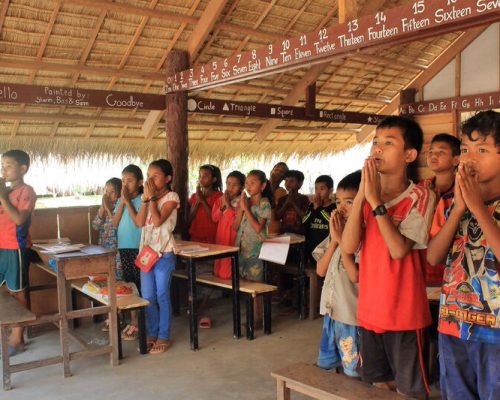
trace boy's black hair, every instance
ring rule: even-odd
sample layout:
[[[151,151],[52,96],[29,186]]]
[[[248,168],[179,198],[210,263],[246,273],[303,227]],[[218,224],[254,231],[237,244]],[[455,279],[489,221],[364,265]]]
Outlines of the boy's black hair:
[[[358,191],[359,189],[360,184],[361,180],[361,170],[357,170],[357,171],[351,173],[347,175],[343,178],[340,181],[337,186],[337,189],[350,190]]]
[[[150,166],[155,166],[161,169],[165,176],[171,176],[173,179],[173,168],[171,164],[168,160],[164,159],[159,159],[150,163]],[[171,190],[171,185],[170,182],[167,186],[168,190]]]
[[[434,136],[433,137],[431,141],[431,144],[436,142],[448,144],[451,149],[452,153],[452,156],[459,156],[460,154],[460,140],[456,137],[452,135],[445,133],[441,133]]]
[[[317,177],[315,181],[315,184],[320,183],[325,183],[328,189],[329,189],[333,188],[334,184],[334,182],[330,175],[322,175],[318,177]]]
[[[488,110],[486,111],[480,112],[473,116],[463,123],[462,128],[462,133],[465,134],[472,142],[472,132],[477,131],[481,137],[485,139],[491,135],[493,138],[496,146],[500,148],[500,113],[492,110]]]
[[[288,165],[284,162],[279,162],[275,164],[272,169],[273,169],[278,166],[283,166],[287,172],[289,170]]]
[[[245,175],[239,171],[235,170],[235,171],[230,172],[227,177],[226,180],[231,177],[236,178],[238,179],[242,187],[244,187],[245,183]]]
[[[413,149],[417,150],[417,156],[420,152],[423,145],[423,131],[419,124],[415,120],[400,116],[390,116],[385,118],[377,125],[377,129],[388,128],[399,128],[403,134],[404,146],[405,150]],[[417,183],[419,179],[418,172],[418,156],[412,163],[408,164],[406,173],[408,178]]]
[[[284,177],[285,179],[289,177],[291,177],[296,178],[300,185],[301,184],[302,184],[305,178],[303,173],[301,171],[295,170],[289,170],[285,173]]]
[[[13,158],[19,165],[23,165],[27,167],[28,170],[30,166],[30,158],[28,154],[24,151],[23,150],[13,149],[3,153],[2,158],[5,157]]]
[[[122,182],[121,179],[114,177],[106,181],[106,185],[108,184],[112,185],[115,190],[117,197],[121,197]]]
[[[216,166],[211,164],[206,164],[201,166],[199,169],[201,170],[203,169],[208,171],[211,173],[212,177],[216,178],[215,182],[213,182],[212,186],[212,190],[217,191],[221,191],[223,190],[223,186],[221,173],[220,169]]]
[[[251,170],[247,175],[247,177],[251,175],[257,177],[261,183],[266,183],[266,185],[263,191],[262,192],[262,197],[266,197],[270,203],[272,209],[273,207],[274,209],[274,195],[270,182],[263,171],[254,169],[256,170]]]
[[[134,175],[134,177],[138,180],[144,180],[144,177],[141,169],[137,165],[131,164],[127,166],[122,170],[122,174],[126,173],[130,173]],[[144,187],[143,185],[140,185],[138,191],[141,195],[143,193]]]

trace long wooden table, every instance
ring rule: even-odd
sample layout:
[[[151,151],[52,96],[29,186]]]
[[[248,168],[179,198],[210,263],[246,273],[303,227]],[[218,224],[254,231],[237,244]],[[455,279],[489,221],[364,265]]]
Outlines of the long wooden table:
[[[218,259],[231,258],[232,282],[233,322],[233,335],[236,339],[241,337],[241,320],[240,303],[239,284],[238,247],[195,242],[188,241],[176,240],[176,251],[178,259],[187,263],[188,277],[188,299],[190,330],[190,344],[192,350],[199,350],[198,335],[198,316],[197,309],[196,264],[205,261],[212,261]],[[208,250],[185,254],[182,253],[182,248],[188,246],[194,246],[206,247]]]

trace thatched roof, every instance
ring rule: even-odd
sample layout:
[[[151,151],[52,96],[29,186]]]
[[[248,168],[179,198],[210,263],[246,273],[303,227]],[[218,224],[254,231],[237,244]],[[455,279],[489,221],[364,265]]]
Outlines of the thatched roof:
[[[76,0],[3,0],[0,10],[0,82],[151,93],[161,93],[164,83],[164,63],[171,49],[191,50],[194,65],[228,57],[243,50],[261,47],[272,41],[305,33],[338,23],[338,8],[336,0],[236,0],[216,3],[224,4],[209,34],[193,49],[191,39],[195,28],[212,2],[205,0],[118,0],[114,1]],[[99,152],[115,154],[133,154],[148,159],[165,154],[165,127],[160,122],[147,140],[140,129],[149,112],[61,106],[8,105],[0,103],[0,151],[10,147],[23,147],[37,154],[59,153],[68,156]],[[317,108],[375,113],[384,112],[400,91],[428,69],[436,59],[461,38],[462,32],[456,32],[395,47],[334,59],[317,76]],[[243,154],[298,154],[305,155],[335,152],[355,145],[362,126],[355,124],[325,123],[302,121],[280,121],[270,132],[262,144],[255,140],[256,132],[267,122],[263,119],[189,114],[190,155],[195,159],[208,156],[227,157]],[[281,104],[302,81],[309,68],[301,68],[289,72],[271,75],[250,81],[190,94],[204,97]],[[358,12],[390,8],[409,2],[405,0],[358,0]],[[137,122],[123,124],[99,120],[103,118],[133,119]],[[38,121],[22,117],[32,113],[45,115]],[[60,116],[77,115],[81,120],[68,120]],[[303,105],[303,98],[299,98],[295,105]]]

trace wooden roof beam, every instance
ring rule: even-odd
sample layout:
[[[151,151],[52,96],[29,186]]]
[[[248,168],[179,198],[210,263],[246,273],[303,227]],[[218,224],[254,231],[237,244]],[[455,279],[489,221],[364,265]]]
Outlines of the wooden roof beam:
[[[207,38],[214,27],[224,8],[227,3],[227,0],[210,0],[191,34],[187,44],[187,48],[191,61],[195,59],[196,55]]]
[[[88,74],[96,76],[103,76],[133,79],[144,80],[165,81],[165,76],[160,73],[152,73],[128,70],[119,70],[111,68],[101,68],[76,64],[64,64],[45,62],[44,61],[38,62],[34,60],[24,61],[2,58],[4,59],[0,59],[0,67],[17,69],[38,70],[46,70],[65,73],[71,73]]]
[[[414,88],[421,91],[424,86],[450,62],[482,33],[489,27],[483,27],[472,28],[465,32],[458,38],[442,53],[434,60],[427,70],[420,73],[406,88]],[[390,103],[383,107],[380,111],[381,114],[393,114],[397,112],[400,104],[400,95],[398,94]],[[359,143],[365,142],[376,129],[372,126],[364,126],[357,135],[357,139]]]

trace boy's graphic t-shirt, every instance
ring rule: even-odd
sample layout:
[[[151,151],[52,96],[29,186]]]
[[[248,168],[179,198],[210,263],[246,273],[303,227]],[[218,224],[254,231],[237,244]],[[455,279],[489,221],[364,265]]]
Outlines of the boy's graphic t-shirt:
[[[1,205],[0,206],[0,249],[6,249],[13,250],[30,248],[31,242],[29,234],[29,228],[31,224],[32,211],[34,210],[36,199],[36,194],[33,188],[26,184],[21,184],[13,189],[8,195],[10,203],[19,211],[29,211],[30,215],[23,224],[18,225],[10,218]]]
[[[415,242],[413,248],[400,260],[393,259],[378,226],[377,219],[373,214],[370,206],[366,201],[363,208],[364,230],[360,252],[358,318],[359,326],[378,333],[421,329],[432,323],[426,291],[424,267],[419,250],[426,247],[434,209],[435,197],[433,192],[421,186],[411,183],[401,195],[385,204],[389,217],[402,235]]]
[[[325,207],[321,206],[315,209],[313,203],[311,203],[302,221],[306,238],[306,251],[308,256],[312,254],[314,250],[329,234],[329,222],[331,213],[336,207],[335,202]]]
[[[500,344],[500,278],[498,272],[499,260],[495,256],[485,237],[483,232],[474,215],[467,210],[460,222],[448,255],[440,301],[440,308],[438,329],[440,333],[451,335],[462,339],[494,344]],[[486,203],[489,212],[496,225],[500,227],[500,196]],[[434,219],[446,217],[436,215]]]
[[[299,216],[295,208],[290,204],[285,210],[281,220],[282,224],[281,227],[281,232],[288,232],[292,233],[303,234],[303,229],[302,220]],[[309,205],[309,200],[307,196],[298,193],[295,202],[299,208],[305,212]],[[289,194],[279,200],[277,208],[278,210],[282,208]]]

